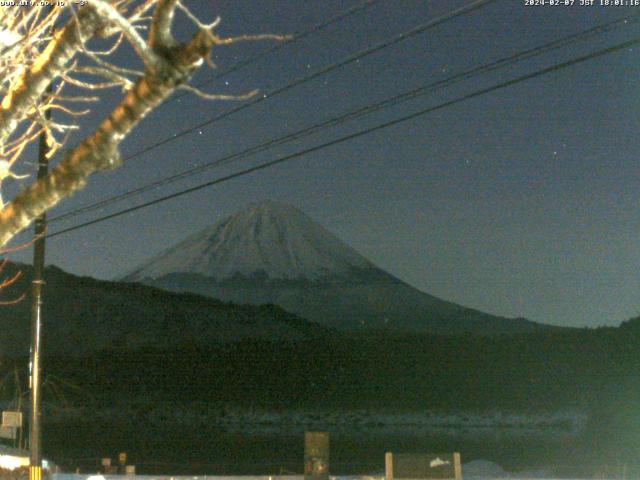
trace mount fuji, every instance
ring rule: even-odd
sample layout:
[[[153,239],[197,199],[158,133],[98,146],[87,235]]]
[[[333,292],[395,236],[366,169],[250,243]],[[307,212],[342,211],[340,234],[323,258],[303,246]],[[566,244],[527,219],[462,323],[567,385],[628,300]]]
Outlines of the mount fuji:
[[[272,303],[309,320],[345,331],[368,329],[381,329],[407,333],[414,332],[445,334],[472,333],[489,334],[527,332],[547,327],[524,319],[513,319],[495,316],[449,302],[420,291],[381,269],[293,206],[268,201],[252,205],[189,237],[146,262],[123,277],[124,281],[142,283],[177,292],[190,292],[237,303],[259,304]]]

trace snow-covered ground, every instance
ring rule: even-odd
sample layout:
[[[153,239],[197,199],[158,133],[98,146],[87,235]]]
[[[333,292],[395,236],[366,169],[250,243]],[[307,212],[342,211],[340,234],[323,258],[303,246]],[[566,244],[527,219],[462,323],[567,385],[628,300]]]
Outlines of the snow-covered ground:
[[[511,473],[504,470],[496,464],[482,459],[462,465],[462,471],[463,479],[468,480],[513,479],[523,479],[549,480],[554,479],[544,471]],[[181,476],[136,475],[125,477],[131,480],[305,480],[303,475],[264,476]],[[51,480],[122,480],[123,476],[63,474],[54,474]],[[384,476],[377,475],[371,476],[359,475],[357,476],[331,476],[330,480],[384,480]]]

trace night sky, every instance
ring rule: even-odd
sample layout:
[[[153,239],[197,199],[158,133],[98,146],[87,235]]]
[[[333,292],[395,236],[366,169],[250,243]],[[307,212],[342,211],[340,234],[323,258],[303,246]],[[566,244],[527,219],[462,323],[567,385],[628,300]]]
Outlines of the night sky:
[[[615,325],[639,313],[640,209],[638,203],[640,139],[640,47],[633,47],[509,87],[250,175],[51,239],[47,246],[47,261],[71,272],[110,280],[143,260],[251,202],[269,199],[294,204],[385,270],[430,294],[494,314],[525,317],[540,322],[573,326]],[[95,176],[84,191],[53,209],[51,217],[136,187],[459,72],[621,17],[640,14],[640,7],[626,6],[567,6],[525,6],[525,0],[501,0],[414,37],[130,160],[119,170]],[[419,1],[379,0],[363,11],[268,56],[205,87],[208,92],[243,93],[255,88],[265,93],[470,2],[450,0]],[[638,22],[497,72],[484,75],[289,144],[89,214],[49,225],[52,232],[417,111],[498,83],[639,36]],[[219,35],[301,32],[361,2],[357,1],[244,0],[187,1],[201,18],[222,17]],[[189,95],[157,109],[123,144],[124,156],[234,107],[236,103],[210,102]],[[269,41],[217,48],[215,60],[220,72],[273,45]],[[105,101],[82,125],[85,135],[118,99],[118,92],[106,92]],[[216,73],[204,68],[193,81],[198,84]],[[30,261],[30,251],[12,256],[14,260]],[[185,40],[189,29],[180,23],[177,34]]]

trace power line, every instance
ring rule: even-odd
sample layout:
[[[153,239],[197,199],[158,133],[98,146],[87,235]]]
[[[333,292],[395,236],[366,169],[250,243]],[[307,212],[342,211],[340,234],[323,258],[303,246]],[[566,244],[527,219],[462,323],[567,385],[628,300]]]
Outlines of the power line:
[[[412,120],[422,116],[486,94],[500,90],[531,79],[539,77],[593,59],[640,44],[640,36],[631,40],[603,49],[527,74],[515,78],[465,95],[457,98],[381,124],[296,152],[240,171],[175,193],[89,221],[49,234],[47,238],[53,237],[95,224],[184,195],[212,186],[295,159],[314,152],[358,138],[371,133]]]
[[[195,126],[185,129],[178,133],[154,143],[132,154],[125,157],[123,161],[127,161],[191,133],[253,106],[267,99],[272,98],[298,86],[352,63],[358,60],[396,44],[456,18],[467,14],[497,0],[475,0],[464,6],[447,13],[408,31],[401,33],[390,39],[351,55],[340,61],[332,64],[308,75],[302,77],[282,87],[277,88],[266,94],[257,97],[253,100],[211,118]]]
[[[206,80],[193,85],[198,88],[202,87],[222,78],[260,60],[269,55],[291,44],[299,41],[311,35],[324,29],[333,24],[341,21],[371,6],[381,0],[366,0],[322,22],[315,25],[309,29],[295,34],[290,38],[284,41],[275,43],[274,45],[230,67]],[[164,106],[190,94],[185,93],[183,94],[174,96],[163,103]]]
[[[271,140],[213,161],[155,181],[143,186],[61,214],[48,221],[53,222],[64,220],[116,203],[151,190],[229,163],[269,149],[275,146],[306,137],[321,130],[332,127],[377,111],[397,105],[441,88],[447,87],[482,74],[501,69],[522,61],[572,44],[612,30],[616,28],[640,21],[640,13],[632,16],[618,19],[506,57],[462,72],[444,79],[385,99],[374,104],[368,105],[339,116]]]

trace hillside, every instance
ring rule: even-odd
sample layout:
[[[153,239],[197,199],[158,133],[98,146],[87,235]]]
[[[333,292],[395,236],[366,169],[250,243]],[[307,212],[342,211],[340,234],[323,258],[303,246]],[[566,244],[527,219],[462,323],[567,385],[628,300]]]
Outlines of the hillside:
[[[147,347],[172,349],[179,347],[236,341],[246,338],[266,338],[270,340],[290,340],[327,335],[331,331],[289,313],[274,305],[253,306],[232,304],[188,293],[180,294],[168,292],[147,286],[97,280],[86,277],[78,277],[54,267],[48,267],[45,272],[46,283],[43,289],[43,337],[44,351],[48,354],[80,354],[108,349],[134,350]],[[0,308],[0,353],[14,355],[27,352],[29,342],[30,302],[28,298],[15,305],[5,305]],[[16,298],[21,292],[30,292],[31,266],[9,264],[3,273],[9,275],[17,269],[23,270],[23,276],[16,284],[2,292],[2,299]]]
[[[640,318],[616,328],[587,329],[512,335],[487,336],[377,335],[329,336],[282,342],[263,339],[246,339],[236,343],[175,349],[148,348],[131,352],[102,352],[88,356],[90,361],[69,362],[65,359],[54,362],[59,370],[83,383],[85,365],[102,372],[101,378],[110,379],[117,371],[123,385],[138,385],[146,391],[156,391],[161,397],[185,400],[205,400],[246,406],[283,407],[383,408],[397,411],[433,408],[452,411],[498,409],[520,411],[576,408],[587,409],[604,401],[629,398],[640,392],[640,385],[636,373],[640,368],[640,353],[637,348],[640,337]],[[249,393],[255,389],[261,393],[257,397]]]

